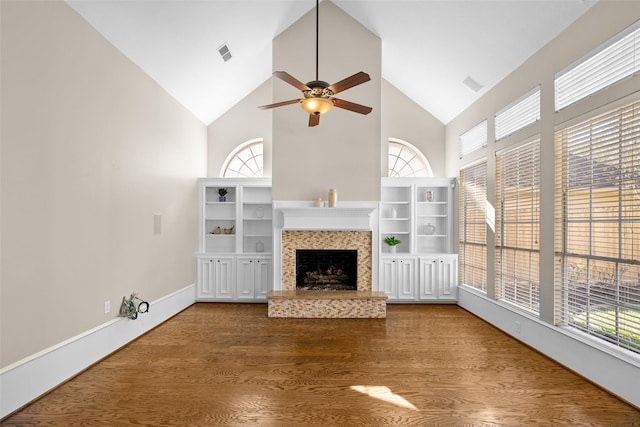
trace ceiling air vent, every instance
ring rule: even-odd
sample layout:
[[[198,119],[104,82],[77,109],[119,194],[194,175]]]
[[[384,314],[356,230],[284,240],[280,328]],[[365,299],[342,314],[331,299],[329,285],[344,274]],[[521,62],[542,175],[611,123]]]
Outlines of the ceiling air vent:
[[[477,92],[483,87],[482,85],[474,80],[469,76],[463,81],[463,83],[474,91]]]
[[[226,62],[232,58],[231,52],[230,51],[226,43],[225,43],[217,49],[223,60]]]

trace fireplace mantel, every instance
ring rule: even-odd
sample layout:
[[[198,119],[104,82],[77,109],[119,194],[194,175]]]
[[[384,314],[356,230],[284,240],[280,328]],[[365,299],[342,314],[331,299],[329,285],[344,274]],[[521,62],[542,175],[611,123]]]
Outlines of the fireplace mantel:
[[[372,230],[373,226],[372,217],[375,207],[344,207],[326,208],[304,207],[284,207],[276,210],[281,216],[281,225],[283,230]]]

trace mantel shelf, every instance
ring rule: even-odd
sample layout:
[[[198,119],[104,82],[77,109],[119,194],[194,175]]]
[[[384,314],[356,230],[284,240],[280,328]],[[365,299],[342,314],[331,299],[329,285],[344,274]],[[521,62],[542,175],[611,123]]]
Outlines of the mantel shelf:
[[[282,229],[315,230],[371,230],[371,215],[376,208],[370,207],[346,207],[326,208],[304,207],[285,207],[278,209],[282,219]]]

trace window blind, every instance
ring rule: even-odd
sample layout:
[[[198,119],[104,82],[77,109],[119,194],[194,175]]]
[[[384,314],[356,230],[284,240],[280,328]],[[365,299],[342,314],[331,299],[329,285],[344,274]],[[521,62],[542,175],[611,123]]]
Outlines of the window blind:
[[[564,324],[621,347],[640,353],[640,100],[624,107],[594,117],[556,132],[557,163],[556,168],[556,205],[563,210],[557,215],[556,238],[560,242],[556,275],[560,282],[559,304],[559,320]]]
[[[487,163],[484,161],[460,170],[460,180],[459,251],[459,282],[470,286],[485,292],[487,279],[486,269],[487,261],[486,218],[487,176]]]
[[[498,211],[496,217],[496,294],[498,299],[535,313],[539,313],[539,227],[540,149],[540,139],[536,140],[496,154],[496,191]]]
[[[557,74],[555,78],[555,106],[557,111],[617,82],[640,71],[640,20],[638,22],[609,41],[608,45],[584,59],[579,63]]]
[[[487,121],[485,120],[461,135],[459,138],[459,157],[462,158],[471,153],[479,150],[487,146]]]
[[[540,119],[540,85],[520,99],[496,113],[495,117],[496,135],[497,140],[505,137]]]

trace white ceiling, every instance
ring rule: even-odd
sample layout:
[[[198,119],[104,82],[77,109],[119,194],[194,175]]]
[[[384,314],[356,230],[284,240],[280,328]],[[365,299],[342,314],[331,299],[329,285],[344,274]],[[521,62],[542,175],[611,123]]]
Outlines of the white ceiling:
[[[335,4],[382,39],[382,77],[427,111],[446,124],[558,34],[592,6],[598,0],[332,0]],[[314,0],[65,0],[90,24],[204,123],[208,125],[269,78],[271,74],[271,40],[315,6]],[[225,43],[229,45],[233,58],[224,64],[216,49]],[[484,86],[476,93],[463,83],[467,76]]]

